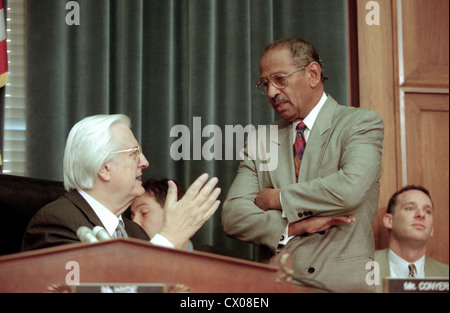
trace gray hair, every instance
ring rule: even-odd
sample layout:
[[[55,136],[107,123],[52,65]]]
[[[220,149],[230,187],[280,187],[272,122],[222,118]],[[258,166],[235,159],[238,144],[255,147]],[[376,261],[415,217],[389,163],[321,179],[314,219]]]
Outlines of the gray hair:
[[[312,62],[317,62],[320,66],[322,70],[321,75],[321,79],[323,83],[328,78],[323,75],[323,65],[322,60],[317,50],[308,42],[302,39],[293,37],[288,37],[277,40],[273,42],[265,48],[264,53],[270,50],[281,49],[290,49],[291,55],[292,63],[298,67],[306,66]]]
[[[131,121],[126,115],[120,114],[112,115],[97,115],[84,118],[73,126],[68,136],[65,149],[63,166],[64,176],[64,186],[66,190],[77,189],[92,189],[97,178],[98,172],[102,165],[108,161],[114,158],[113,152],[121,148],[120,143],[114,137],[111,129],[112,125],[118,123],[125,124],[127,127],[131,127]]]

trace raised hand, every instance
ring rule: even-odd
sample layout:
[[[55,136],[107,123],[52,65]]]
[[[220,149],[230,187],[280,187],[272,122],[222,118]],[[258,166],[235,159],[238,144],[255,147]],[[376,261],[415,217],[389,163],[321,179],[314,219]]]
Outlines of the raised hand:
[[[221,189],[215,187],[219,180],[216,177],[212,178],[207,182],[208,178],[208,174],[203,174],[190,185],[182,199],[177,200],[177,186],[171,181],[168,182],[169,187],[164,208],[163,223],[159,234],[163,236],[173,244],[175,248],[182,248],[182,245],[194,235],[198,230],[214,213],[220,205],[220,201],[216,199],[220,196]]]

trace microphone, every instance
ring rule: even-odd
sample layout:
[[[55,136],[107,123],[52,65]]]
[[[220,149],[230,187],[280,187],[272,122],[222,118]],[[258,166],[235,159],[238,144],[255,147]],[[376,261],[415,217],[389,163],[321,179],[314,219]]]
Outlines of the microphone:
[[[104,240],[108,240],[112,239],[112,238],[108,232],[102,227],[100,226],[95,226],[92,231],[96,238],[101,241]]]
[[[93,243],[98,242],[98,240],[94,234],[89,228],[85,226],[81,226],[77,231],[77,235],[81,242]]]

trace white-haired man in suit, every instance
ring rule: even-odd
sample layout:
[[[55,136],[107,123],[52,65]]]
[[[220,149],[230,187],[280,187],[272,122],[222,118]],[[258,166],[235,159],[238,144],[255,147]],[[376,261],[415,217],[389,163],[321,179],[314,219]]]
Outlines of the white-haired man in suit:
[[[189,188],[182,199],[177,199],[177,187],[173,181],[169,181],[169,188],[165,206],[163,224],[158,234],[150,238],[142,227],[122,215],[136,197],[142,195],[145,191],[140,180],[143,171],[149,164],[132,132],[130,119],[121,113],[112,115],[97,115],[85,118],[76,124],[71,130],[67,139],[64,157],[64,184],[67,192],[64,196],[45,206],[36,213],[28,225],[23,239],[22,250],[30,250],[71,243],[79,242],[77,231],[80,226],[90,227],[101,226],[113,237],[126,236],[150,241],[155,244],[173,248],[180,248],[209,218],[219,206],[220,188],[216,188],[217,178],[208,179],[208,174],[201,175]]]

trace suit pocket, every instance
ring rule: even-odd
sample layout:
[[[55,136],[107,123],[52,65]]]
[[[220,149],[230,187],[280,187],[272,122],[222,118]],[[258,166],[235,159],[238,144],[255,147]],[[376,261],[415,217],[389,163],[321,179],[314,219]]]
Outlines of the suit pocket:
[[[373,286],[369,286],[366,282],[366,277],[369,271],[365,269],[368,262],[373,260],[373,258],[367,255],[352,255],[347,257],[339,258],[335,259],[333,267],[336,277],[337,281],[340,281],[342,285],[341,287],[347,292],[373,292],[375,291]]]
[[[349,256],[338,258],[335,259],[335,262],[338,263],[347,263],[362,262],[366,262],[366,263],[373,260],[373,259],[371,256],[367,255],[349,255]],[[365,266],[365,263],[364,264]]]

